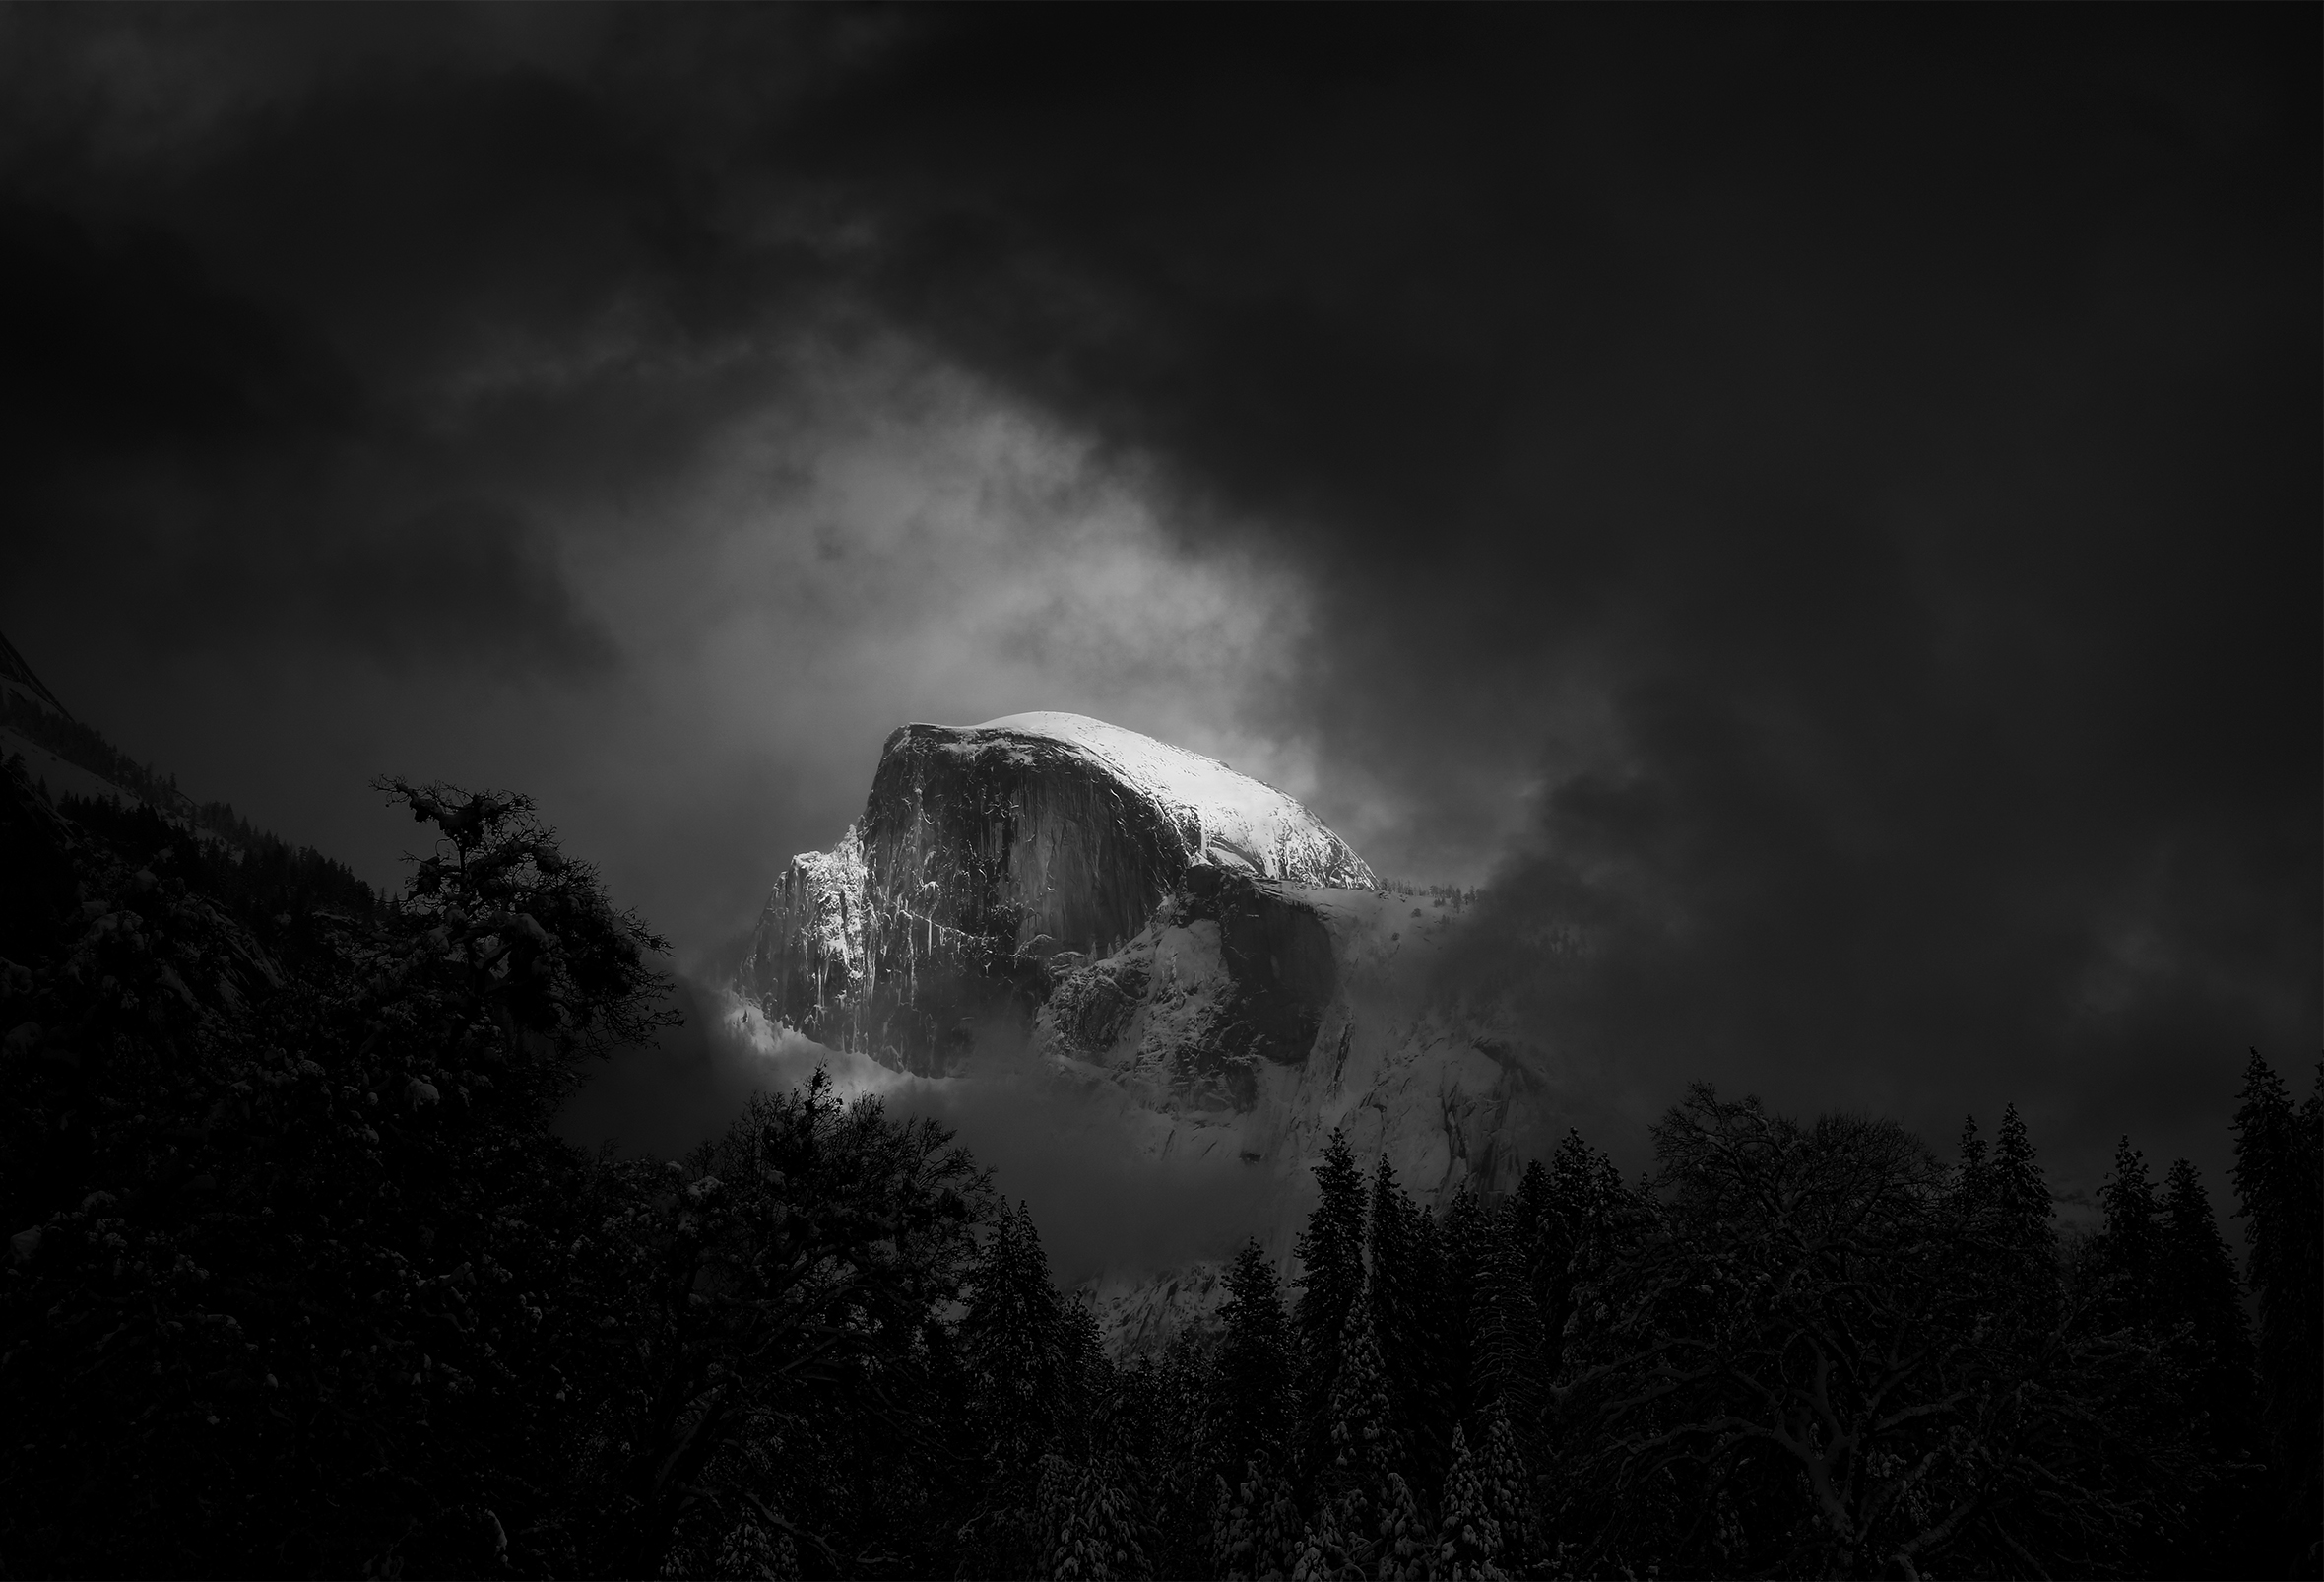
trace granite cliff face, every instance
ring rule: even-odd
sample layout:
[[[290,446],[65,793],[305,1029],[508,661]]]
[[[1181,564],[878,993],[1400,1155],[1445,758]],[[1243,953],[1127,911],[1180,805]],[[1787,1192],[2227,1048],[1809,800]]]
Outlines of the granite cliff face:
[[[887,741],[864,814],[831,850],[796,857],[766,902],[742,972],[744,997],[816,1042],[878,1062],[900,1082],[956,1077],[980,1054],[1085,1088],[1137,1154],[1252,1170],[1253,1187],[1294,1206],[1333,1128],[1345,1129],[1360,1157],[1386,1156],[1414,1195],[1438,1203],[1464,1184],[1488,1191],[1514,1186],[1524,1149],[1540,1147],[1549,1095],[1538,1053],[1429,992],[1442,954],[1457,947],[1460,896],[1385,890],[1355,852],[1295,801],[1208,759],[1080,716],[1029,713],[967,729],[907,725]],[[1219,1295],[1210,1272],[1186,1268],[1098,1292],[1111,1329],[1126,1346],[1200,1315]],[[1288,1254],[1297,1213],[1287,1210],[1273,1251]]]
[[[953,1069],[995,1022],[1024,1022],[1048,995],[1059,971],[1115,951],[1141,931],[1166,899],[1194,874],[1230,873],[1328,887],[1370,888],[1374,876],[1349,847],[1294,800],[1208,758],[1081,716],[1036,712],[964,729],[915,723],[898,730],[885,745],[863,815],[831,851],[798,856],[768,897],[744,966],[745,986],[768,1012],[823,1043],[867,1053],[899,1070],[937,1076]]]

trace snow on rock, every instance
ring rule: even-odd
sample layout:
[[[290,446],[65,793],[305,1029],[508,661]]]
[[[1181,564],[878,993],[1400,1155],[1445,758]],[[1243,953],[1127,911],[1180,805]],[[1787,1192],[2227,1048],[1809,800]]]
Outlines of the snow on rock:
[[[1296,800],[1214,759],[1101,721],[1070,713],[1039,711],[1001,717],[975,728],[979,732],[1004,732],[1067,744],[1111,769],[1170,813],[1192,863],[1208,864],[1310,885],[1371,889],[1377,880],[1360,857]]]
[[[800,1014],[793,1020],[812,1024],[828,1006],[845,1004],[865,976],[865,923],[868,901],[859,828],[851,825],[833,851],[804,853],[794,858],[770,894],[753,937],[744,974],[756,984],[781,984],[786,1004]]]

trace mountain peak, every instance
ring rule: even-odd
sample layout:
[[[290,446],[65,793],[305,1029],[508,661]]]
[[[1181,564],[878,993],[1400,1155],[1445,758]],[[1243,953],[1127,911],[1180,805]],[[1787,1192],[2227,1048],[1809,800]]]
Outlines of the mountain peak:
[[[747,977],[768,1011],[823,1041],[858,1048],[904,1070],[942,1071],[967,1028],[1040,1001],[1048,958],[1065,952],[1099,956],[1140,933],[1171,894],[1201,869],[1317,888],[1372,890],[1377,880],[1358,854],[1295,799],[1208,758],[1083,715],[1047,711],[1009,715],[968,728],[914,722],[887,739],[863,814],[831,851],[801,854],[774,888],[754,936]]]

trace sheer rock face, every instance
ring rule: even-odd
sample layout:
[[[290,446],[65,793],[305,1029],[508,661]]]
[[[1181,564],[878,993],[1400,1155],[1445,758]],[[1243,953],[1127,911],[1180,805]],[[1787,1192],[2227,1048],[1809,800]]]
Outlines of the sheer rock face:
[[[1375,879],[1359,857],[1299,803],[1213,760],[1079,715],[1035,713],[965,729],[914,724],[897,731],[885,745],[864,815],[832,851],[798,856],[768,898],[745,968],[746,986],[768,1011],[819,1041],[868,1053],[900,1070],[936,1075],[956,1068],[981,1033],[999,1022],[1022,1028],[1033,1009],[1089,957],[1111,955],[1145,929],[1165,900],[1182,888],[1223,927],[1222,948],[1248,968],[1236,984],[1261,985],[1260,951],[1269,964],[1290,951],[1294,974],[1329,968],[1328,950],[1291,918],[1259,904],[1247,884],[1222,915],[1210,878],[1232,875],[1328,888],[1371,888]],[[1237,1055],[1275,1050],[1274,1059],[1302,1058],[1301,1016],[1251,988],[1224,1028]]]

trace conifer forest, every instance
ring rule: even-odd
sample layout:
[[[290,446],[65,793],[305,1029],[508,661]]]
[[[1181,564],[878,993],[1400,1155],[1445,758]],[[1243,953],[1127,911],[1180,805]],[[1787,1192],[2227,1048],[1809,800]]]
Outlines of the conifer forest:
[[[392,900],[313,864],[222,869],[173,824],[99,803],[60,813],[11,770],[0,815],[7,866],[1,1186],[11,1246],[0,1287],[0,1576],[1511,1578],[1583,1576],[2315,1576],[2318,1560],[2319,1094],[2254,1052],[2233,1116],[2234,1203],[2213,1203],[2197,1170],[2120,1146],[2095,1234],[2060,1233],[2036,1138],[2013,1110],[1969,1120],[1941,1149],[1872,1116],[1794,1117],[1699,1086],[1653,1126],[1651,1172],[1626,1180],[1593,1140],[1572,1134],[1508,1192],[1424,1210],[1388,1167],[1333,1140],[1292,1259],[1242,1249],[1218,1320],[1145,1355],[1110,1356],[1088,1308],[1057,1284],[1030,1216],[942,1130],[813,1083],[758,1096],[726,1134],[678,1159],[577,1151],[549,1126],[578,1071],[657,1022],[656,939],[517,797],[382,781],[435,846]]]

